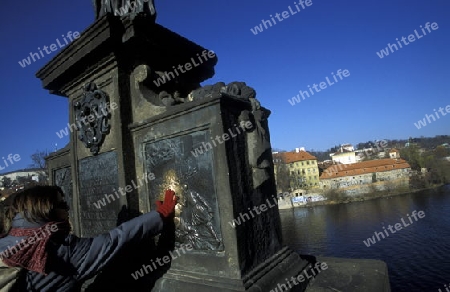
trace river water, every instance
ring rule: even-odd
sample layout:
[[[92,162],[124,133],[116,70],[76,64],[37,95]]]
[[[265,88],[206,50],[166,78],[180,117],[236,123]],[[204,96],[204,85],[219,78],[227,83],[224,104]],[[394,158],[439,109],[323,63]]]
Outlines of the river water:
[[[437,190],[429,190],[417,193],[346,204],[298,208],[287,210],[280,210],[284,243],[300,253],[321,256],[353,258],[380,259],[387,263],[392,291],[423,292],[445,290],[445,286],[450,284],[450,185]],[[414,210],[425,212],[425,217],[416,216],[417,220],[411,215]],[[363,241],[373,236],[374,243],[368,247]],[[393,226],[389,231],[389,225],[393,225],[400,223],[398,232]],[[380,234],[376,238],[374,232],[384,233],[384,240]]]

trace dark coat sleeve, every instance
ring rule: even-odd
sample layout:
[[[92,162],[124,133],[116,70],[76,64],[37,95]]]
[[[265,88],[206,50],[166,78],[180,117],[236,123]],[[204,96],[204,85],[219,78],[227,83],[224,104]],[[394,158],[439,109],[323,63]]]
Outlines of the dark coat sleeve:
[[[94,275],[113,259],[114,256],[123,248],[133,248],[133,244],[149,236],[153,236],[159,234],[162,230],[163,226],[163,222],[160,216],[156,211],[152,211],[124,223],[107,233],[91,238],[79,238],[73,235],[68,246],[70,261],[77,271],[77,280],[84,280],[89,278]]]

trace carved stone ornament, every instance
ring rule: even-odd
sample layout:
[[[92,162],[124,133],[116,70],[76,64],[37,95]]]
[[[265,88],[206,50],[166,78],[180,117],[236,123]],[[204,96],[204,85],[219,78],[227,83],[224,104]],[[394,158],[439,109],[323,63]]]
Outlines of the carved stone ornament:
[[[227,85],[223,82],[219,82],[213,85],[208,85],[204,86],[192,91],[188,96],[190,101],[194,101],[199,100],[221,96],[227,96],[249,101],[251,99],[256,97],[256,91],[251,87],[247,86],[245,82],[232,82]]]
[[[97,155],[104,140],[105,136],[109,133],[110,129],[109,118],[110,120],[109,96],[103,91],[98,89],[95,83],[89,83],[84,86],[83,98],[74,104],[75,123],[77,128],[79,140],[84,143],[85,147],[90,148],[90,152]]]
[[[95,12],[96,19],[97,19],[108,13],[112,13],[114,15],[119,17],[129,15],[135,15],[139,13],[149,16],[154,20],[156,19],[156,11],[155,7],[154,0],[92,0]]]

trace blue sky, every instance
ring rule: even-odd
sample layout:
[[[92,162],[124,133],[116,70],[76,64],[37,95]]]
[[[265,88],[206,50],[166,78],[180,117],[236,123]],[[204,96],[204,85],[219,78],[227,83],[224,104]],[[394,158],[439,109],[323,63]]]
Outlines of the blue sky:
[[[377,139],[390,139],[450,134],[450,116],[445,116],[419,129],[413,124],[439,108],[449,106],[450,44],[450,2],[443,0],[420,1],[416,0],[404,1],[320,1],[312,0],[312,5],[255,35],[250,30],[272,16],[295,7],[293,0],[267,1],[245,0],[211,1],[157,1],[158,23],[217,53],[219,60],[214,77],[204,83],[243,81],[256,89],[258,100],[273,113],[269,119],[272,147],[291,150],[298,146],[308,149],[324,150],[341,143],[354,143]],[[68,138],[59,139],[55,133],[65,127],[68,121],[68,99],[52,95],[42,88],[40,80],[34,74],[60,51],[53,52],[23,68],[17,63],[45,45],[49,46],[69,31],[82,33],[95,19],[90,0],[64,1],[8,1],[2,4],[0,23],[0,49],[1,105],[0,122],[3,126],[0,158],[12,154],[19,154],[21,159],[1,172],[27,167],[31,162],[29,156],[37,150],[60,148],[67,144]],[[349,76],[293,106],[287,100],[312,86],[331,78],[338,69],[349,70]],[[416,29],[422,37],[381,59],[376,53],[403,36],[413,35]],[[429,22],[436,22],[439,28],[424,36],[419,28]]]

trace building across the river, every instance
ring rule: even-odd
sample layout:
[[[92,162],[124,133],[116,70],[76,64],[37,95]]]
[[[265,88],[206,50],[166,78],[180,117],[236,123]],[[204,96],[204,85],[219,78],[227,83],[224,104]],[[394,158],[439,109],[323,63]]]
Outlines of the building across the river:
[[[409,164],[404,159],[382,159],[378,160],[373,160],[349,164],[335,164],[325,169],[320,177],[320,184],[323,189],[338,189],[350,187],[356,185],[365,185],[380,182],[391,182],[397,185],[409,185],[409,176],[411,168]]]

